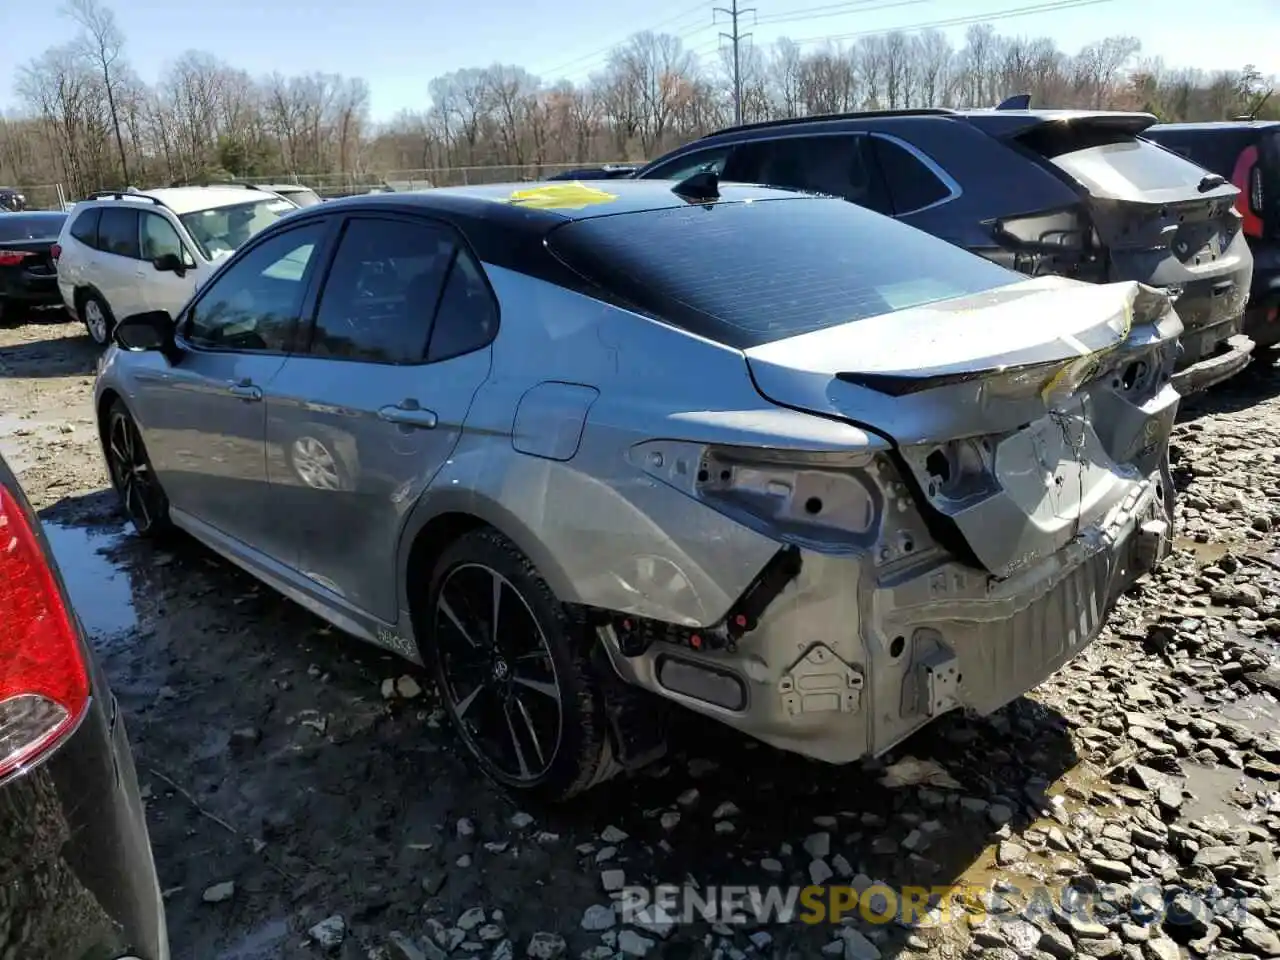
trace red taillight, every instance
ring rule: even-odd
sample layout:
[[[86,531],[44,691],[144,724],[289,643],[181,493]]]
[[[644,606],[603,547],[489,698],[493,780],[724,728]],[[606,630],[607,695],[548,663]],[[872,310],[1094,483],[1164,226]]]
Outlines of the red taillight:
[[[1263,226],[1261,218],[1263,211],[1263,195],[1262,174],[1257,146],[1251,146],[1243,150],[1238,158],[1231,181],[1240,191],[1235,203],[1236,208],[1243,218],[1243,230],[1246,235],[1261,238],[1263,234]]]
[[[53,261],[57,261],[60,257],[62,250],[60,244],[54,243],[50,249],[50,257]]]
[[[35,255],[28,251],[12,251],[6,250],[0,252],[0,266],[14,266],[23,262],[23,260],[30,256]]]
[[[0,778],[38,759],[75,727],[88,705],[90,684],[73,622],[25,513],[7,489],[0,487]]]

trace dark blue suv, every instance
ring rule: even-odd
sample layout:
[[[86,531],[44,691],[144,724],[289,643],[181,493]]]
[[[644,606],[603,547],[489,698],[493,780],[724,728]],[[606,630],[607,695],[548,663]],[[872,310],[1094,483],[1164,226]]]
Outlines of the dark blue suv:
[[[1056,274],[1092,282],[1137,281],[1170,290],[1186,329],[1174,385],[1184,394],[1201,390],[1231,376],[1248,364],[1254,343],[1240,332],[1254,264],[1235,205],[1239,191],[1230,181],[1139,137],[1156,119],[1145,113],[1013,109],[971,110],[922,109],[797,118],[734,127],[696,140],[640,168],[638,178],[684,179],[700,171],[714,171],[721,179],[832,194],[893,217],[1028,275]]]

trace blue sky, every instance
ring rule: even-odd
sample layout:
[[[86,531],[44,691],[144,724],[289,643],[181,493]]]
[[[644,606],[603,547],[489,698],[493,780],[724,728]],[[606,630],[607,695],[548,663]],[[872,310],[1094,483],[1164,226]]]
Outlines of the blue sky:
[[[728,6],[731,0],[654,0],[639,4],[616,0],[468,0],[217,0],[212,4],[151,0],[115,0],[111,4],[126,35],[128,57],[142,77],[153,82],[178,53],[191,48],[203,49],[253,73],[322,71],[363,76],[370,83],[374,119],[386,119],[401,109],[426,106],[428,79],[450,70],[499,62],[522,64],[536,73],[580,79],[604,63],[606,49],[639,30],[654,28],[681,36],[691,50],[714,55],[720,25],[712,25],[712,6]],[[740,0],[758,12],[744,21],[757,44],[788,36],[812,50],[824,38],[908,28],[964,18],[991,17],[1001,33],[1051,36],[1068,52],[1107,34],[1130,33],[1144,41],[1144,55],[1162,55],[1168,62],[1211,69],[1236,68],[1251,61],[1265,73],[1280,74],[1280,0],[1228,0],[1213,5],[1197,0],[1109,0],[1072,8],[1007,17],[1007,11],[1046,5],[1038,0]],[[43,4],[4,3],[0,8],[0,35],[10,39],[0,49],[0,108],[14,107],[13,79],[20,62],[74,35],[74,24],[58,14],[57,1]],[[958,42],[965,26],[947,29]]]

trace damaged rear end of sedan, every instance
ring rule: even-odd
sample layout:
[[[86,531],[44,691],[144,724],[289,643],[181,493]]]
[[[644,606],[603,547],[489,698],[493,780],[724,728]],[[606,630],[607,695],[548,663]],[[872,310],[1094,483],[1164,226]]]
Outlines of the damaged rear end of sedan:
[[[720,350],[739,352],[744,376],[739,384],[713,377],[686,389],[681,412],[664,403],[633,405],[625,414],[605,397],[630,394],[626,362],[587,416],[578,466],[589,468],[602,435],[625,448],[626,463],[668,494],[647,493],[647,533],[587,550],[594,569],[629,570],[629,594],[602,587],[580,589],[614,669],[623,679],[781,748],[837,764],[882,753],[936,717],[956,709],[988,714],[1036,686],[1095,639],[1118,595],[1169,553],[1173,495],[1166,458],[1179,395],[1171,384],[1182,324],[1165,293],[1133,282],[1093,285],[1057,277],[1026,278],[902,225],[835,200],[794,198],[731,202],[712,188],[712,195],[675,209],[580,219],[549,234],[550,250],[617,305],[606,325],[621,330],[623,311],[658,321],[669,342],[650,361],[710,373]],[[684,505],[666,517],[656,509],[671,493],[704,509],[692,525]]]

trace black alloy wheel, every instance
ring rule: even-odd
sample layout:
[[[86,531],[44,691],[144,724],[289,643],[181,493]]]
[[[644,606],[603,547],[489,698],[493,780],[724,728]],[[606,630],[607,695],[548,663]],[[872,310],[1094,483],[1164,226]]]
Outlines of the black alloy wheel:
[[[170,528],[168,500],[153,470],[137,425],[121,401],[116,400],[109,411],[105,437],[106,453],[111,479],[125,511],[140,535],[147,537],[156,536]]]

